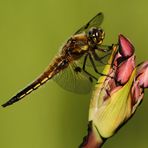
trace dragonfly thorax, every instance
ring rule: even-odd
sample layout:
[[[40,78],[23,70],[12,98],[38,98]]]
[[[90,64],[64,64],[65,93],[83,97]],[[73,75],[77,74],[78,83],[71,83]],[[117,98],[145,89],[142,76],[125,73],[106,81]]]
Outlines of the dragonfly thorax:
[[[102,28],[93,27],[89,30],[88,34],[88,38],[89,38],[91,44],[100,44],[98,45],[102,44],[103,40],[105,36],[105,33]]]
[[[79,35],[74,35],[74,36],[70,38],[64,47],[62,51],[62,53],[64,53],[66,55],[71,57],[75,59],[75,58],[79,58],[80,57],[85,53],[88,51],[88,40],[86,35],[84,34],[77,34]]]

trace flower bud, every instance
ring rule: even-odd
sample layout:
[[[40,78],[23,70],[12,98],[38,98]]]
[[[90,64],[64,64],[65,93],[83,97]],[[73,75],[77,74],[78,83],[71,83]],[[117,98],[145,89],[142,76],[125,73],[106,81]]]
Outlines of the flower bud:
[[[138,71],[136,79],[139,80],[139,86],[143,88],[148,88],[148,61],[147,61],[143,63],[142,63],[139,68]]]
[[[137,75],[136,73],[135,81],[133,85],[131,93],[132,95],[132,105],[134,109],[133,108],[133,113],[134,113],[138,105],[139,105],[142,100],[144,96],[144,89],[147,88],[148,88],[148,61],[146,61],[144,62],[138,66]]]
[[[120,33],[119,38],[119,52],[122,56],[126,58],[132,56],[134,52],[134,48],[130,41],[122,35]]]
[[[97,139],[101,141],[100,143],[103,143],[103,139],[106,139],[112,136],[119,128],[124,123],[131,117],[139,105],[144,95],[144,88],[148,88],[148,60],[137,67],[135,65],[135,59],[134,48],[130,41],[122,35],[119,35],[119,46],[115,45],[113,47],[113,51],[111,56],[108,62],[109,64],[105,66],[103,73],[105,75],[100,77],[94,91],[90,102],[89,115],[89,121],[91,124],[91,131],[88,135],[87,144],[83,147],[87,148],[87,145],[92,144],[90,141],[90,136],[92,139],[92,134],[96,142]],[[101,145],[96,143],[99,147]],[[97,148],[96,146],[91,148]]]
[[[135,66],[135,56],[134,55],[132,56],[121,63],[117,69],[116,73],[116,77],[118,78],[116,78],[118,82],[122,85],[126,83],[129,79],[131,75],[133,70],[134,70]]]

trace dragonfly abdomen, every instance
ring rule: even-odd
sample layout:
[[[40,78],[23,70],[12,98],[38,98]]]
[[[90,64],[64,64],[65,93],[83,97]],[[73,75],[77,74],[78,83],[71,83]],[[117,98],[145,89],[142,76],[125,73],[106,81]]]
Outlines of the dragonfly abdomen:
[[[45,83],[55,75],[68,66],[68,60],[66,63],[66,59],[63,57],[58,57],[54,60],[53,64],[49,65],[47,69],[45,70],[43,74],[41,74],[38,78],[25,88],[18,93],[5,103],[1,106],[5,107],[10,105],[20,100],[30,93],[38,88]]]
[[[47,77],[43,75],[40,77],[32,83],[18,93],[14,96],[8,101],[4,104],[1,106],[5,107],[10,105],[20,100],[25,97],[25,96],[29,94],[33,91],[40,87],[42,85],[49,80],[49,77]],[[44,79],[41,78],[42,76],[43,78]]]

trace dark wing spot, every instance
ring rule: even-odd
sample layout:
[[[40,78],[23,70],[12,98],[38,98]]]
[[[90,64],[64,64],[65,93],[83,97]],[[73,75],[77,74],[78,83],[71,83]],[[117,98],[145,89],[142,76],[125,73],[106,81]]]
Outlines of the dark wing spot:
[[[85,27],[85,29],[87,29],[90,23],[87,23]]]
[[[82,71],[83,70],[79,67],[77,67],[73,70],[76,72],[77,72],[77,73]]]

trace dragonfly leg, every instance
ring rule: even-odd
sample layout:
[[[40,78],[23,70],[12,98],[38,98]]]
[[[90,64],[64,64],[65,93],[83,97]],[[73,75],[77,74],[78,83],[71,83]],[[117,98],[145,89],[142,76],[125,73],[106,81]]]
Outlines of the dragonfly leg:
[[[100,45],[96,47],[98,48],[97,49],[92,51],[92,54],[95,60],[100,62],[101,63],[105,65],[106,64],[108,63],[104,63],[102,60],[111,54],[112,48],[113,50],[113,45],[109,46],[110,45]],[[96,52],[96,50],[98,50],[107,54],[103,55],[105,56],[100,57]]]
[[[98,57],[100,56],[96,54],[95,49],[92,53],[93,56],[95,60],[105,65],[108,64],[102,61],[102,60],[109,55],[111,54],[109,53],[108,53],[101,57]]]
[[[114,45],[113,43],[112,45],[108,46],[110,45],[98,45],[97,48],[98,49],[103,52],[107,52],[112,50]]]
[[[84,59],[83,67],[82,68],[85,73],[90,77],[88,78],[94,78],[92,79],[98,80],[98,79],[87,71],[85,67],[86,66],[86,62],[88,57],[88,55],[87,53]]]
[[[89,58],[94,69],[96,73],[100,74],[98,75],[104,75],[102,73],[98,72],[98,71],[92,57],[90,54],[88,54]]]
[[[101,76],[107,76],[112,78],[114,78],[110,76],[99,72],[97,69],[92,57],[89,53],[88,56],[89,54],[89,58],[93,67],[95,72],[99,74]]]

